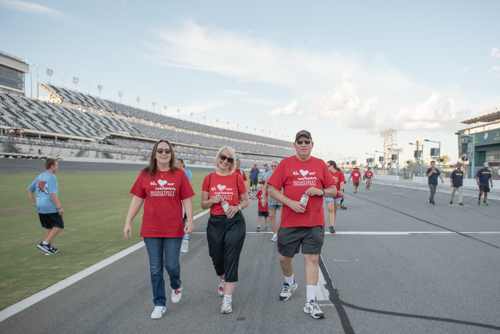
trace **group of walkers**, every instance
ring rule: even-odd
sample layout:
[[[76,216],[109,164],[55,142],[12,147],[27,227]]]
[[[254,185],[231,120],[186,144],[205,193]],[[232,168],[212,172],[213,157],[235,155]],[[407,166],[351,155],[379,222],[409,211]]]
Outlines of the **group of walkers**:
[[[482,169],[478,170],[475,176],[476,183],[479,188],[478,203],[476,204],[481,205],[481,198],[484,193],[483,202],[483,206],[488,206],[487,200],[487,196],[493,186],[492,172],[489,168],[488,162],[485,162]],[[459,206],[464,206],[463,202],[462,187],[463,187],[464,173],[462,169],[462,164],[458,162],[455,170],[451,173],[450,180],[450,184],[452,189],[450,201],[450,205],[453,204],[455,193],[458,193],[459,201]],[[434,199],[438,183],[438,176],[441,180],[441,184],[445,182],[439,170],[435,166],[435,161],[431,161],[430,166],[427,171],[428,183],[430,191],[429,203],[434,206],[436,205]]]
[[[206,232],[209,253],[218,279],[214,282],[213,289],[222,298],[221,313],[232,313],[232,298],[238,278],[239,261],[246,234],[246,225],[242,210],[249,205],[249,198],[259,200],[259,231],[261,218],[265,217],[265,230],[268,230],[267,217],[273,233],[272,241],[277,242],[277,249],[284,281],[279,300],[288,301],[298,288],[294,270],[294,255],[302,251],[305,265],[306,299],[303,310],[317,320],[325,316],[315,298],[318,279],[318,263],[325,236],[325,222],[323,204],[327,206],[330,232],[335,233],[334,225],[338,209],[344,196],[345,176],[334,161],[325,162],[311,155],[314,144],[310,132],[303,130],[296,134],[294,144],[296,155],[264,166],[265,170],[259,183],[258,176],[260,172],[255,164],[250,173],[250,187],[247,186],[245,173],[240,168],[241,163],[232,147],[224,146],[218,151],[214,164],[215,171],[205,176],[202,186],[201,207],[210,211]],[[159,320],[166,311],[167,298],[163,273],[165,267],[170,278],[171,300],[175,304],[181,300],[183,288],[180,276],[180,253],[182,238],[194,231],[192,198],[195,194],[192,188],[194,181],[192,174],[181,159],[177,160],[171,143],[163,139],[155,143],[149,159],[149,165],[140,172],[130,192],[133,196],[125,222],[124,235],[127,240],[132,236],[132,222],[144,204],[144,210],[140,234],[144,239],[149,259],[154,308],[150,318]],[[58,187],[55,175],[59,163],[53,159],[47,159],[45,163],[46,172],[41,174],[28,186],[28,193],[31,203],[37,207],[41,224],[46,230],[45,239],[37,246],[48,255],[56,254],[58,250],[52,246],[52,240],[64,228],[62,207],[57,197]],[[487,163],[475,176],[480,189],[478,205],[484,193],[483,205],[487,205],[487,194],[493,185],[491,172]],[[457,170],[452,173],[450,182],[453,188],[450,205],[456,191],[462,206],[462,182],[464,174],[458,163]],[[433,161],[427,172],[431,192],[430,203],[435,205],[434,200],[438,177],[444,182],[439,170]],[[359,185],[361,174],[356,167],[347,182],[353,179],[354,195]],[[363,176],[368,194],[373,178],[373,173],[368,166]],[[280,226],[277,231],[276,220],[277,211],[282,212]],[[258,182],[262,188],[256,195],[252,197],[252,191],[256,191]]]

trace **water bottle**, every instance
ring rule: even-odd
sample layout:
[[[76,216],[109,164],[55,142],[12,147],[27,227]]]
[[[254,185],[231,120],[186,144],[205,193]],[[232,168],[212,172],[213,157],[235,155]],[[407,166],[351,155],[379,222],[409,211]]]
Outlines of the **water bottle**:
[[[303,194],[300,200],[300,203],[302,203],[307,206],[308,201],[309,199],[309,195],[305,194]]]
[[[226,214],[228,210],[229,209],[229,205],[227,201],[224,198],[221,203],[223,209]]]
[[[181,252],[188,252],[189,242],[190,238],[189,234],[186,233],[182,239],[181,250]]]

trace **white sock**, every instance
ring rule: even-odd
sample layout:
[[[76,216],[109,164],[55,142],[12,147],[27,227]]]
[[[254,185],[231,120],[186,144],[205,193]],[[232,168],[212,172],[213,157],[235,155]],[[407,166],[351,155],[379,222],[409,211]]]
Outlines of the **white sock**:
[[[225,293],[224,298],[230,301],[232,301],[232,295],[228,295],[226,294]]]
[[[294,282],[294,276],[292,273],[292,276],[288,277],[285,276],[286,283],[288,283],[290,287],[291,286],[292,286]]]
[[[220,283],[226,284],[225,283],[225,279],[219,279]]]
[[[278,234],[274,233],[273,237],[277,237],[277,235]]]
[[[45,245],[49,245],[49,243],[45,241],[42,241],[42,244]]]
[[[315,297],[317,286],[315,285],[306,285],[307,291],[307,300],[305,301],[309,302],[312,301],[316,301],[316,295]]]

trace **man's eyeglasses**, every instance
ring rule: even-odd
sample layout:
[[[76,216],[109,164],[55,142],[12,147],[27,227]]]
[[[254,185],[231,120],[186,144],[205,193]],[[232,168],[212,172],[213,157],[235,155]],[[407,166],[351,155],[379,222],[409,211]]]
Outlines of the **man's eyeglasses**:
[[[158,148],[157,151],[157,153],[162,154],[164,151],[166,154],[170,154],[171,153],[171,149],[166,149]]]
[[[270,167],[275,168],[277,167],[277,165],[273,165]]]
[[[220,154],[219,158],[222,162],[223,161],[227,159],[228,162],[231,163],[234,161],[234,158],[232,158],[228,157],[223,154]]]
[[[311,143],[311,140],[298,140],[295,142],[299,145],[302,145],[304,142],[307,146],[308,145]]]

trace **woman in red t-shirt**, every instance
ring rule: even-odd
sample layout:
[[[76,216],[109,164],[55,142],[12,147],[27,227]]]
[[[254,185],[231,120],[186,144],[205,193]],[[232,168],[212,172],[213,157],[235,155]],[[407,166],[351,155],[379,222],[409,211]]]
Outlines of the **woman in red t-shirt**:
[[[150,262],[150,273],[153,291],[155,309],[151,315],[151,319],[159,319],[166,311],[166,302],[165,285],[163,277],[163,266],[165,266],[170,278],[170,286],[172,290],[171,299],[173,303],[178,303],[181,298],[181,288],[179,255],[182,238],[185,233],[189,234],[194,231],[192,197],[194,193],[187,177],[183,171],[175,168],[175,154],[170,142],[161,140],[155,144],[150,157],[149,166],[142,170],[130,192],[134,196],[131,202],[126,220],[124,232],[127,241],[132,234],[132,228],[131,224],[144,202],[144,211],[140,236],[144,238]],[[185,227],[183,227],[182,204],[185,209],[187,220]]]
[[[203,209],[210,209],[210,216],[207,226],[207,236],[209,251],[216,273],[219,277],[218,294],[224,297],[220,313],[232,313],[232,296],[238,276],[239,259],[246,233],[246,225],[241,210],[248,206],[249,202],[245,184],[241,175],[235,172],[235,152],[230,146],[224,146],[219,150],[214,164],[216,171],[206,176],[203,182],[201,205]]]
[[[330,171],[336,187],[338,191],[335,197],[324,197],[324,200],[327,205],[328,211],[328,218],[330,226],[329,229],[330,233],[335,233],[334,226],[337,214],[338,209],[342,201],[344,193],[345,178],[344,174],[338,167],[335,161],[331,160],[326,163]]]

